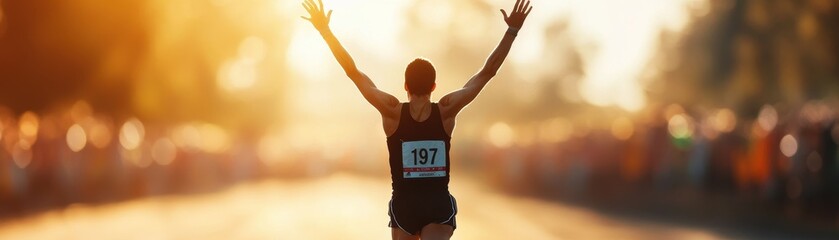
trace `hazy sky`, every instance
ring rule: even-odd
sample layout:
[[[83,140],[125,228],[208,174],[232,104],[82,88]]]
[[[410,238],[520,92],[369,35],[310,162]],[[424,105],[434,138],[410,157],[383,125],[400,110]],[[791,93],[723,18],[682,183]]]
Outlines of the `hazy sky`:
[[[550,44],[544,40],[544,30],[550,23],[564,19],[570,23],[570,30],[575,36],[576,45],[595,47],[593,52],[582,51],[586,65],[584,82],[578,90],[587,102],[601,106],[615,105],[630,111],[639,110],[646,102],[639,79],[640,75],[656,48],[658,37],[662,30],[680,31],[691,18],[691,12],[700,12],[708,6],[705,0],[647,0],[641,1],[609,0],[536,1],[532,3],[536,8],[526,22],[525,27],[511,51],[510,63],[521,65],[543,65],[552,63],[540,63],[545,45]],[[402,13],[411,5],[409,0],[385,1],[362,0],[349,2],[326,0],[327,8],[336,10],[332,25],[334,30],[356,58],[373,61],[377,68],[402,69],[406,58],[411,58],[400,51],[399,35],[406,22]],[[315,31],[304,21],[294,23],[295,30],[288,54],[292,68],[315,83],[331,76],[340,76],[339,67],[323,65],[332,63],[331,55]],[[457,16],[468,12],[453,8],[448,1],[430,1],[428,12],[429,17],[422,20],[444,24]],[[487,3],[497,8],[509,8],[514,1],[491,0]],[[383,88],[397,92],[402,91],[400,84],[394,84]],[[304,10],[292,8],[285,10],[303,15]],[[503,29],[500,12],[498,14],[499,21],[493,24]],[[400,77],[396,72],[382,77]],[[482,33],[491,36],[503,34],[501,29],[496,34]],[[361,66],[369,66],[374,64],[361,62]],[[534,69],[553,69],[553,67],[538,67]]]

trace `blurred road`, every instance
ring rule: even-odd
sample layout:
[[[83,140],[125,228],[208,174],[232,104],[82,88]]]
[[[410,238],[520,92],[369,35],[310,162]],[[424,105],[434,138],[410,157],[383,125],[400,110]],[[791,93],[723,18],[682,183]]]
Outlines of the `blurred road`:
[[[74,205],[67,208],[0,223],[0,239],[265,239],[390,239],[390,231],[387,227],[387,205],[390,190],[389,179],[345,174],[335,174],[328,177],[304,180],[269,180],[245,183],[214,193],[194,195],[164,196],[96,206]],[[495,192],[466,177],[455,177],[452,181],[452,192],[459,202],[458,227],[452,239],[718,239],[723,237],[704,230],[645,222],[638,222],[604,216],[585,209],[551,202],[509,196]]]

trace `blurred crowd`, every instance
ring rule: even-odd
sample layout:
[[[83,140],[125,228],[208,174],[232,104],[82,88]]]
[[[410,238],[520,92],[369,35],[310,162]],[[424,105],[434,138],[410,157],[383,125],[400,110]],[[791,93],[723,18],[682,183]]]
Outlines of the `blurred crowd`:
[[[486,143],[480,158],[461,157],[477,161],[487,161],[487,178],[508,191],[627,207],[656,208],[661,211],[678,209],[713,218],[741,214],[753,214],[770,216],[795,222],[804,219],[821,222],[832,228],[839,223],[839,159],[837,152],[839,137],[836,102],[812,101],[799,106],[780,104],[763,106],[755,116],[745,116],[727,108],[709,109],[672,104],[651,109],[632,121],[620,117],[607,127],[593,128],[582,125],[569,126],[568,136],[557,139],[551,123],[533,124],[536,139],[555,138],[551,141],[512,143],[505,147]]]
[[[0,216],[15,216],[67,205],[73,203],[104,203],[146,196],[171,193],[187,193],[209,191],[230,183],[257,176],[257,158],[247,141],[234,141],[227,131],[214,124],[196,122],[173,126],[165,126],[128,117],[123,119],[96,113],[88,103],[81,101],[71,105],[44,113],[27,112],[15,114],[0,105],[0,207]]]

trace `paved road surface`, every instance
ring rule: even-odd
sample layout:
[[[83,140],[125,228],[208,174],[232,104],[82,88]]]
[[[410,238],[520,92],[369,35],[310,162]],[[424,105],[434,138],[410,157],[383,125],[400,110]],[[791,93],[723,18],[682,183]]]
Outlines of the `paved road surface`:
[[[389,198],[389,179],[343,174],[337,174],[327,177],[308,180],[273,180],[245,183],[215,193],[192,195],[154,197],[98,206],[76,205],[63,209],[0,223],[0,239],[260,239],[390,239],[386,209]],[[703,230],[651,223],[642,223],[612,218],[581,208],[544,201],[509,196],[492,191],[468,179],[453,179],[451,190],[459,202],[458,226],[453,239],[689,239],[718,239],[723,237]]]

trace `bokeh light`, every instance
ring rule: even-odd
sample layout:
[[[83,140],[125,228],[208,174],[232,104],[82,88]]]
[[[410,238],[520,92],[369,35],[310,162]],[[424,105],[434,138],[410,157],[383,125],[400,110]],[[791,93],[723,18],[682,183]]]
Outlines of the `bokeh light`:
[[[85,148],[87,141],[88,141],[87,136],[83,128],[79,124],[74,124],[67,130],[66,137],[67,146],[74,152],[78,152]]]
[[[119,141],[122,147],[128,150],[132,150],[137,148],[143,141],[145,136],[145,129],[142,123],[137,118],[132,118],[125,122],[122,126],[119,135]]]
[[[626,140],[630,138],[634,133],[634,129],[633,122],[629,118],[621,117],[614,120],[611,126],[611,132],[614,137],[619,140]]]
[[[668,122],[668,130],[672,137],[679,139],[689,138],[694,134],[695,125],[691,117],[683,114],[677,114],[670,118]]]
[[[490,142],[495,146],[501,148],[506,148],[511,146],[513,142],[513,138],[515,137],[515,133],[513,129],[507,124],[503,122],[497,122],[490,126],[488,130],[488,138]]]
[[[19,134],[20,147],[27,149],[33,144],[37,141],[39,129],[39,119],[38,115],[31,111],[27,111],[20,116],[19,123]]]
[[[781,139],[779,147],[782,154],[787,157],[791,157],[797,153],[799,146],[798,142],[796,138],[789,134],[787,134]]]
[[[737,124],[737,120],[736,116],[732,110],[727,108],[725,108],[716,111],[713,115],[713,123],[712,121],[713,126],[716,131],[726,133],[730,132],[734,130]]]
[[[764,105],[761,109],[758,116],[758,124],[764,132],[769,132],[774,129],[778,122],[778,114],[776,110],[773,106],[769,105]]]
[[[89,142],[95,147],[101,149],[107,147],[111,143],[112,137],[111,129],[106,124],[99,121],[94,121],[88,132],[88,136]]]
[[[153,143],[151,150],[151,155],[157,164],[164,165],[169,165],[176,158],[177,154],[177,149],[175,145],[172,141],[167,138],[160,138]]]

